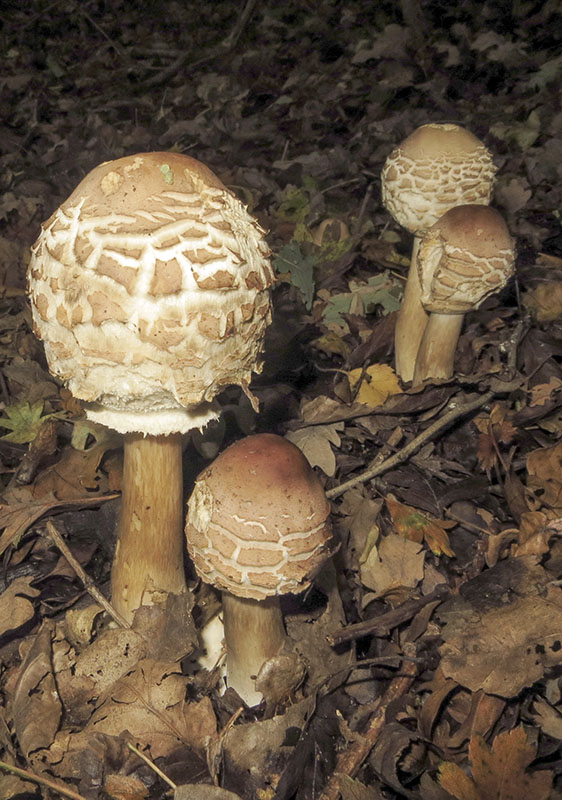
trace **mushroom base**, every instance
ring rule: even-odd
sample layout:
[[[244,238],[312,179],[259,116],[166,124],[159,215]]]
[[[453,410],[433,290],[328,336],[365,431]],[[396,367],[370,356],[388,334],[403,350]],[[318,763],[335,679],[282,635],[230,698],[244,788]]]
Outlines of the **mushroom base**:
[[[263,701],[262,694],[255,689],[255,679],[264,663],[278,654],[286,641],[286,634],[278,596],[259,601],[242,598],[223,592],[222,596],[225,638],[227,654],[227,682],[250,707]]]
[[[463,326],[464,314],[445,314],[433,312],[429,318],[418,352],[413,380],[413,385],[415,386],[430,378],[446,380],[452,376],[454,371],[454,361],[457,343]]]
[[[183,563],[183,515],[182,442],[180,433],[167,436],[145,436],[131,433],[125,436],[122,505],[116,550],[111,578],[112,605],[127,619],[132,620],[134,610],[142,605],[152,604],[156,592],[179,593],[186,591]]]

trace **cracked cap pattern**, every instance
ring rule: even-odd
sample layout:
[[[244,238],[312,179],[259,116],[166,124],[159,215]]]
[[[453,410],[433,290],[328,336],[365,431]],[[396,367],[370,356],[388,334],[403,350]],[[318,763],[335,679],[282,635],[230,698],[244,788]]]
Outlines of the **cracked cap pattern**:
[[[249,388],[252,371],[260,370],[260,352],[265,329],[271,317],[269,288],[275,280],[262,230],[238,199],[203,164],[187,156],[173,153],[147,153],[107,162],[92,170],[45,224],[33,250],[27,277],[35,332],[44,342],[49,367],[85,405],[88,417],[123,432],[166,434],[201,426],[216,415],[212,399],[228,384],[239,384],[255,404]]]
[[[199,475],[189,501],[186,525],[187,546],[197,572],[203,580],[237,596],[259,600],[275,595],[300,592],[307,588],[322,565],[336,549],[329,520],[330,507],[321,484],[305,457],[296,446],[284,438],[271,434],[258,434],[238,441],[226,450]]]
[[[481,141],[468,131],[457,125],[429,123],[417,129],[392,151],[386,161],[381,174],[383,204],[399,224],[414,233],[430,226],[452,207],[463,204],[474,204],[487,205],[490,201],[496,170],[491,154]]]
[[[422,233],[417,259],[417,267],[421,288],[421,301],[426,311],[443,314],[462,313],[477,308],[486,298],[503,287],[513,272],[515,257],[514,244],[504,220],[496,210],[488,206],[468,205],[453,208],[428,230]]]

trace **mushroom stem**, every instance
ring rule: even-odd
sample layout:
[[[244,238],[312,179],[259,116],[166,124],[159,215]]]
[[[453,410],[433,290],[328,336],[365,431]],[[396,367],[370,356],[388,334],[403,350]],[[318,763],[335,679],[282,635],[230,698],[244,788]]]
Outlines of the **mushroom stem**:
[[[278,654],[286,641],[286,635],[278,596],[273,596],[259,601],[237,597],[227,592],[222,592],[224,631],[227,653],[227,682],[250,707],[261,702],[263,695],[255,690],[255,678],[264,663]]]
[[[464,318],[463,313],[448,314],[432,312],[430,316],[421,341],[416,361],[412,385],[417,386],[425,380],[432,378],[441,379],[449,379],[453,374],[455,353]]]
[[[421,304],[421,288],[417,268],[417,255],[420,243],[419,237],[415,235],[410,266],[402,304],[397,316],[395,331],[395,355],[396,371],[399,377],[405,382],[412,380],[418,351],[428,320],[428,315]]]
[[[132,620],[134,610],[143,604],[151,604],[153,592],[160,590],[171,593],[180,593],[186,590],[183,566],[183,506],[182,445],[181,434],[143,436],[137,433],[125,434],[122,504],[117,545],[111,576],[112,604],[125,618]]]

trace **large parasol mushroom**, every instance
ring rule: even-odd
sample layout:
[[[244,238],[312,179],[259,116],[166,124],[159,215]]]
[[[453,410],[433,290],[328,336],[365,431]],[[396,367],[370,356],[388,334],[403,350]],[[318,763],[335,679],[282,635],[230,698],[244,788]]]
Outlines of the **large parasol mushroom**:
[[[269,288],[274,279],[262,230],[242,204],[203,163],[178,153],[144,153],[107,162],[93,169],[44,225],[32,252],[28,280],[35,332],[44,343],[49,368],[83,404],[88,418],[125,434],[123,499],[118,541],[112,573],[112,601],[127,619],[157,591],[180,592],[186,588],[183,567],[182,451],[181,434],[202,427],[220,413],[213,399],[228,384],[239,384],[255,404],[249,388],[252,372],[260,370],[260,352],[265,329],[270,319]]]

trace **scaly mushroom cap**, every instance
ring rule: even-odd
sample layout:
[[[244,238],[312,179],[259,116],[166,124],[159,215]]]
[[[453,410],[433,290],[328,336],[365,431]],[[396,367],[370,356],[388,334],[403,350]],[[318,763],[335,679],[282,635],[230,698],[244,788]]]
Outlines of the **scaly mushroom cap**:
[[[481,141],[468,131],[458,125],[429,123],[418,128],[390,153],[381,173],[383,204],[399,224],[412,232],[429,227],[451,208],[463,204],[489,205],[496,170],[491,154]]]
[[[501,289],[513,272],[515,256],[514,244],[504,220],[496,210],[488,206],[476,205],[465,205],[451,209],[432,226],[422,234],[417,259],[418,274],[421,286],[421,301],[427,311],[447,314],[452,313],[464,313],[479,306],[485,298]]]
[[[28,277],[35,332],[44,342],[49,367],[85,405],[88,416],[119,431],[167,434],[201,426],[216,414],[211,400],[226,384],[240,384],[247,393],[252,371],[259,370],[259,355],[266,326],[270,320],[269,288],[274,279],[262,230],[240,202],[207,167],[191,157],[175,153],[144,153],[101,164],[89,173],[44,226],[33,248]]]
[[[203,580],[240,597],[260,600],[270,596],[293,592],[297,593],[307,588],[320,567],[335,549],[329,518],[330,507],[320,482],[302,452],[288,440],[272,434],[258,434],[240,440],[227,449],[199,475],[189,502],[186,526],[187,546],[198,574]]]

